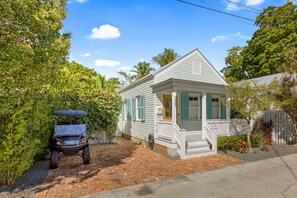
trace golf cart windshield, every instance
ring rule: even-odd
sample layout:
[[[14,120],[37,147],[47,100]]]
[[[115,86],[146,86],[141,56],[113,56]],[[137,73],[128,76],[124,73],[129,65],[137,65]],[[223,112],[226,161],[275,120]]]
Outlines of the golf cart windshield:
[[[84,133],[85,131],[86,133],[86,125],[84,124],[79,124],[77,125],[55,125],[55,135],[63,136],[64,135],[80,135]]]
[[[55,130],[54,128],[55,135],[61,136],[66,135],[80,135],[86,132],[86,118],[85,118],[87,114],[85,111],[81,110],[56,110],[55,112],[54,110],[55,120]]]

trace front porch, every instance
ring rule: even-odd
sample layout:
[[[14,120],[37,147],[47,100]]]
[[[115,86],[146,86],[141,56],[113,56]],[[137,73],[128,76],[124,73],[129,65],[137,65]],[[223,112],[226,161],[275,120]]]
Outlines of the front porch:
[[[225,86],[175,79],[169,79],[169,80],[159,83],[153,86],[153,91],[155,95],[155,112],[156,117],[155,122],[155,128],[154,132],[155,142],[168,148],[170,155],[178,154],[182,159],[213,154],[217,153],[217,135],[227,135],[229,130],[226,108],[222,100],[226,101]]]

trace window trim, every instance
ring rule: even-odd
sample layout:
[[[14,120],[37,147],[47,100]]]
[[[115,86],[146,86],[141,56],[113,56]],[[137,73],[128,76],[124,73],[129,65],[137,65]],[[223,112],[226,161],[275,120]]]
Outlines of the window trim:
[[[166,98],[170,98],[171,100],[171,104],[172,102],[172,95],[170,94],[162,94],[162,120],[168,120],[166,121],[172,120],[172,114],[171,112],[171,117],[167,117],[165,116],[166,114],[165,107],[164,103]],[[172,109],[171,110],[172,112]]]
[[[140,109],[141,111],[140,102],[140,95],[136,95],[138,96],[135,96],[135,112],[136,110],[135,115],[135,120],[139,121],[140,119],[141,121],[140,116]]]
[[[218,118],[214,118],[213,117],[214,116],[212,112],[212,115],[212,119],[215,119],[213,120],[217,119],[216,120],[221,119],[222,119],[221,116],[221,97],[223,96],[219,95],[212,95],[212,101],[215,97],[215,99],[218,99],[218,106],[219,104],[218,109]],[[212,110],[213,112],[213,110],[214,109],[212,105]]]
[[[189,111],[188,120],[193,121],[199,120],[203,119],[201,117],[200,106],[201,94],[199,93],[189,92],[189,101],[190,99],[190,97],[197,97],[198,106],[197,107],[197,116],[198,118],[196,119],[190,118],[190,111],[191,107],[190,105],[190,100],[189,102],[189,108],[188,106]]]

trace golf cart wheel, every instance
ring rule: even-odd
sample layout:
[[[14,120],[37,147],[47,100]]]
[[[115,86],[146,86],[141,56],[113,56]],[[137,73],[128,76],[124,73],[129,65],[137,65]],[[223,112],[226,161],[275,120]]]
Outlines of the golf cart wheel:
[[[50,160],[50,168],[52,169],[56,169],[58,166],[59,155],[58,151],[53,150],[51,151]]]
[[[90,152],[89,147],[84,147],[83,150],[83,163],[85,164],[89,164],[90,162]]]

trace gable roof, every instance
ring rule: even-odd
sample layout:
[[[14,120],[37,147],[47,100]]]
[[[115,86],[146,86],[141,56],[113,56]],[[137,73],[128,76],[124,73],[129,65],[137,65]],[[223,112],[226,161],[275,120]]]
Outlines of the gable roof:
[[[155,76],[161,72],[166,70],[170,68],[176,64],[177,63],[195,53],[195,52],[199,54],[206,62],[216,73],[223,81],[225,85],[229,85],[228,84],[225,80],[213,66],[205,57],[199,50],[200,49],[196,48],[185,55],[180,57],[164,66],[160,68],[145,76],[139,80],[134,82],[123,88],[118,91],[121,92],[130,88],[134,87],[144,81],[150,77],[154,77]]]

